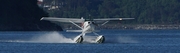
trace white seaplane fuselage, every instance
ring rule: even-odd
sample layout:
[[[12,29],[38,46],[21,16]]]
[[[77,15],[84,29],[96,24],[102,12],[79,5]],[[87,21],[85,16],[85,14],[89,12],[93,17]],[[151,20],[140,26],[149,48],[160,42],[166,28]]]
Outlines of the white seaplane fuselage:
[[[83,29],[82,28],[82,33],[91,33],[95,31],[95,24],[94,26],[93,22],[89,21],[87,21],[83,23],[82,27]]]

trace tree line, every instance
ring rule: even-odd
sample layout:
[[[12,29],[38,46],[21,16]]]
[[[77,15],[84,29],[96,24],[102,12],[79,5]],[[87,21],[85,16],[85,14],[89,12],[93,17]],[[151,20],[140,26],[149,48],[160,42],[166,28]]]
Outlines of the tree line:
[[[47,16],[49,15],[45,12],[44,11],[41,7],[40,9],[39,6],[37,4],[37,0],[0,0],[0,31],[53,31],[57,30],[61,31],[62,30],[61,27],[58,26],[47,21],[40,21],[41,18],[45,16]]]
[[[126,18],[127,17],[131,17],[135,18],[135,20],[129,21],[123,21],[123,23],[140,24],[179,24],[180,22],[180,4],[180,0],[44,0],[44,5],[58,6],[58,8],[56,9],[51,10],[45,9],[49,14],[50,16],[59,17],[70,17],[81,18],[79,17],[89,18],[90,14],[92,18],[110,18],[114,17],[119,18],[117,17],[122,17]]]

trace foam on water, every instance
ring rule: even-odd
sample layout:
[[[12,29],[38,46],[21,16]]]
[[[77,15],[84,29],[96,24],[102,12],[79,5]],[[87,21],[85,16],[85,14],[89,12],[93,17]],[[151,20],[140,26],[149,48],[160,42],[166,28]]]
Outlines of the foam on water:
[[[39,43],[75,43],[71,38],[67,38],[61,34],[57,32],[49,32],[51,33],[47,33],[39,36],[34,36],[36,37],[30,38],[32,39],[28,41]]]
[[[31,36],[29,40],[23,40],[21,39],[22,40],[15,39],[17,40],[0,40],[0,42],[17,42],[30,43],[76,43],[71,39],[73,38],[67,38],[61,34],[55,31],[53,32],[42,33],[44,34],[40,33],[42,34],[33,34],[36,35],[32,37]]]
[[[97,43],[95,41],[97,37],[98,36],[93,36],[87,35],[82,38],[84,38],[83,43]]]
[[[28,33],[22,33],[23,37],[25,36],[29,36],[26,34],[32,34],[32,36],[30,35],[31,36],[26,39],[11,39],[10,38],[7,40],[2,40],[4,39],[0,40],[0,42],[16,42],[31,43],[74,43],[76,42],[72,39],[76,38],[74,37],[67,38],[66,36],[72,36],[67,34],[68,33],[62,34],[57,31],[52,31],[54,32],[39,32],[33,33],[35,32],[31,33],[27,32]],[[129,36],[118,34],[114,34],[111,36],[108,34],[103,35],[105,36],[105,43],[140,43],[136,38]],[[84,41],[83,39],[83,43],[95,43],[95,41],[97,37],[98,36],[91,35],[87,35],[83,37]],[[73,33],[70,33],[74,36],[75,36],[79,36],[75,34],[73,35]],[[6,35],[5,33],[4,35]],[[16,38],[16,34],[15,37]],[[18,34],[19,36],[19,33]]]

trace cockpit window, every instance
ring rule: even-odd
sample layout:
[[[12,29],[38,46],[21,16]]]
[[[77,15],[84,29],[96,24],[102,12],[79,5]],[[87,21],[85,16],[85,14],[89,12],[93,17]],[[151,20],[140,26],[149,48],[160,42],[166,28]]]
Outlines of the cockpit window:
[[[88,24],[91,24],[91,22],[88,22]]]

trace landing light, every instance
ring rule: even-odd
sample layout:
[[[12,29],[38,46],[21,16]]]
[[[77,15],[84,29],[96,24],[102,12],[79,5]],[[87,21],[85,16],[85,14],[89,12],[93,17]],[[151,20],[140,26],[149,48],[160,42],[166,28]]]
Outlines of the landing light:
[[[39,19],[41,20],[45,19],[43,18]]]

